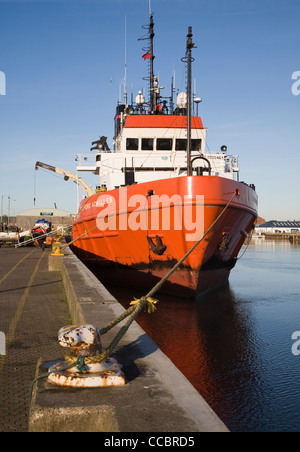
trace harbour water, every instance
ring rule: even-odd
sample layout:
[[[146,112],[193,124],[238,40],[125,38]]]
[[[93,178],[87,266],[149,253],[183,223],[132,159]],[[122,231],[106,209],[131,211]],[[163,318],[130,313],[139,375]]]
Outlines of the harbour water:
[[[197,389],[232,432],[300,432],[300,356],[295,356],[292,352],[292,334],[300,329],[300,246],[286,242],[272,242],[261,239],[254,239],[251,243],[247,251],[232,272],[229,287],[205,298],[198,302],[183,300],[159,295],[158,311],[152,315],[142,314],[138,320],[142,327],[161,349],[176,365]],[[132,299],[144,295],[135,291],[109,287],[110,290],[126,308]]]

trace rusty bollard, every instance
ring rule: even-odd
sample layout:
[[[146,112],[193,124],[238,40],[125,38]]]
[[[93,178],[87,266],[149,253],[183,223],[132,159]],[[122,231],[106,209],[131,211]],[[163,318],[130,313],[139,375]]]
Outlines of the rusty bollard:
[[[99,329],[92,325],[75,325],[71,326],[67,326],[61,329],[58,334],[58,340],[61,346],[69,349],[69,353],[65,356],[65,360],[54,364],[49,370],[48,381],[57,385],[81,388],[92,387],[97,387],[118,386],[125,385],[125,379],[121,369],[117,361],[112,357],[101,361],[102,347],[101,338]]]

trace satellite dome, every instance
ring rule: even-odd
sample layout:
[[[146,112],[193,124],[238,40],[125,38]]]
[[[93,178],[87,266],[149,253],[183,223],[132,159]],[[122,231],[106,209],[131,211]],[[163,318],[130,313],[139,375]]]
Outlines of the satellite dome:
[[[136,97],[136,104],[139,106],[143,105],[145,103],[145,99],[142,93],[142,91],[139,91],[138,95]]]
[[[177,107],[180,109],[186,109],[187,107],[187,94],[186,92],[182,92],[178,94],[177,99]]]

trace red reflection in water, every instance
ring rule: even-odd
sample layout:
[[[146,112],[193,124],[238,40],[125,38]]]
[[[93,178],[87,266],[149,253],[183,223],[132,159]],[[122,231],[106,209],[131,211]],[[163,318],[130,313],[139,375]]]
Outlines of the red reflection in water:
[[[240,420],[252,415],[248,398],[255,397],[256,385],[250,390],[243,383],[252,377],[254,383],[258,380],[257,369],[253,363],[257,358],[251,335],[251,316],[244,308],[242,316],[231,290],[226,289],[197,303],[193,301],[176,299],[162,295],[156,296],[159,300],[158,309],[154,314],[141,313],[136,321],[193,385],[230,429],[238,431]],[[110,287],[109,289],[125,308],[128,308],[133,292]],[[135,291],[133,296],[143,296]],[[239,388],[238,394],[235,387]]]

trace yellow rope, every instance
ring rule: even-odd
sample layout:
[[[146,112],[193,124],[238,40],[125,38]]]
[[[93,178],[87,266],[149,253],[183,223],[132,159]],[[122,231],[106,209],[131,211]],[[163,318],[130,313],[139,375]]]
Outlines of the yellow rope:
[[[158,305],[158,300],[154,299],[150,297],[146,297],[147,303],[145,307],[145,313],[147,310],[148,314],[152,314],[153,313],[157,310],[156,305],[157,303]],[[131,306],[135,306],[140,304],[141,300],[142,299],[138,299],[134,298],[134,299],[130,304]]]

